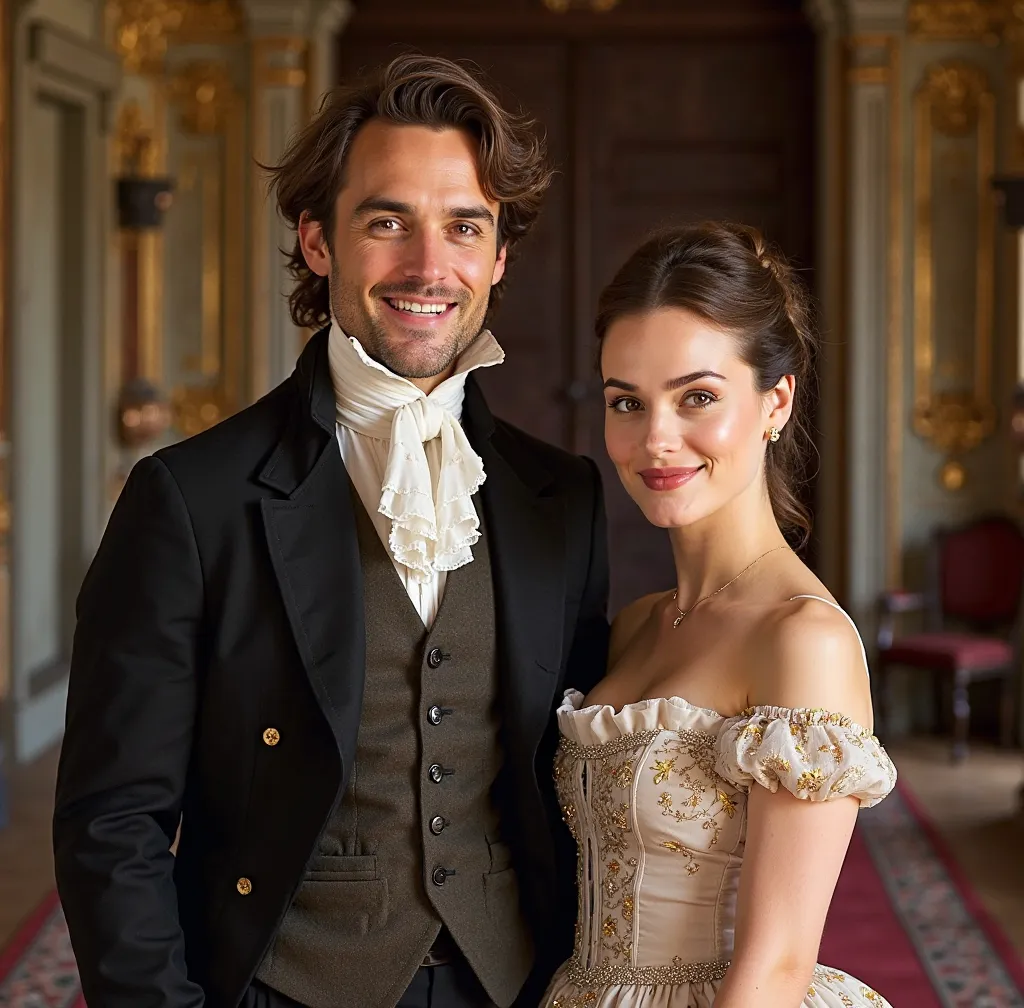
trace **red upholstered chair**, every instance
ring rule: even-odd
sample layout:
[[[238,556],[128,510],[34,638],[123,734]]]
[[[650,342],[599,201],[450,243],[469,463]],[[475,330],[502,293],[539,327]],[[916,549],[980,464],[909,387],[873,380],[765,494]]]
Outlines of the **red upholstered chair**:
[[[954,729],[953,758],[956,762],[966,757],[970,709],[967,687],[980,679],[999,678],[1003,680],[1000,706],[1001,740],[1006,746],[1012,743],[1017,679],[1020,657],[1021,608],[1024,585],[1024,534],[1013,520],[995,515],[955,529],[939,529],[933,537],[930,553],[929,590],[923,595],[905,592],[886,593],[882,596],[878,638],[877,687],[880,722],[888,724],[888,670],[893,666],[906,666],[929,671],[950,689]],[[894,639],[894,614],[925,609],[928,630]]]

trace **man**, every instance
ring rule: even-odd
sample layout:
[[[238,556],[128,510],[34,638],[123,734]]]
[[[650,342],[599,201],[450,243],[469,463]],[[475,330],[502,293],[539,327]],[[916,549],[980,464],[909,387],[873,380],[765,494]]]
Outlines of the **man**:
[[[363,87],[334,92],[273,173],[280,210],[297,231],[291,305],[296,324],[324,328],[308,342],[291,379],[219,427],[140,462],[127,483],[81,592],[54,826],[57,877],[87,1000],[93,1008],[472,1006],[532,1002],[571,945],[574,873],[550,783],[555,709],[565,685],[587,690],[605,667],[607,570],[600,483],[594,464],[541,443],[491,416],[470,371],[500,363],[503,354],[484,324],[517,241],[530,230],[550,176],[540,144],[472,75],[449,61],[404,55]]]

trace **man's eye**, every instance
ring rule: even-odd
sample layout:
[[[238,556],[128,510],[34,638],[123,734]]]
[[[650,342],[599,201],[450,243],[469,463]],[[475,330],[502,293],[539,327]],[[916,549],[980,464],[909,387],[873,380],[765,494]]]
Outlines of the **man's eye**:
[[[477,235],[480,232],[474,226],[464,223],[455,224],[455,231],[460,236],[465,237]]]
[[[372,229],[388,231],[394,231],[400,228],[399,222],[393,219],[385,219],[383,220],[376,221],[371,224]]]
[[[643,406],[638,400],[632,397],[624,396],[615,399],[608,403],[608,408],[616,412],[623,413],[630,413],[642,410]]]

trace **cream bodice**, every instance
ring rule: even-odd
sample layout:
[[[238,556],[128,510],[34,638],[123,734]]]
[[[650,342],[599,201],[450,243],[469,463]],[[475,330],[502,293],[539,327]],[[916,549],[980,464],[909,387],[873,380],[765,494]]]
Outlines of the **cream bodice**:
[[[604,997],[624,985],[683,985],[681,1004],[709,1004],[732,955],[736,898],[745,845],[747,793],[754,784],[776,791],[781,786],[809,802],[855,795],[865,807],[877,803],[895,786],[896,770],[875,736],[848,718],[818,710],[757,707],[730,718],[675,698],[643,700],[616,712],[608,706],[581,707],[584,697],[570,690],[557,714],[562,737],[555,764],[556,785],[563,814],[579,846],[579,920],[575,954],[555,981],[550,1005],[625,1003]],[[880,996],[876,997],[841,1003],[881,1005]],[[648,997],[637,991],[629,1004],[647,1003]],[[815,983],[828,983],[821,967],[815,974]],[[835,979],[845,974],[825,970]]]

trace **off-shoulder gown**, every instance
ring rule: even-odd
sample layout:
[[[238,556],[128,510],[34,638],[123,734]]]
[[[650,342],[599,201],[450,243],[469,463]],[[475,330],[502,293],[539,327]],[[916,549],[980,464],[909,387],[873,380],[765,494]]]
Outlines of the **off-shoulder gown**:
[[[577,842],[579,910],[574,956],[558,970],[544,999],[544,1008],[711,1008],[733,952],[736,899],[745,846],[747,797],[751,787],[785,788],[801,799],[820,802],[855,795],[865,808],[878,802],[895,787],[896,769],[875,736],[845,716],[821,710],[756,707],[729,718],[677,698],[652,699],[630,704],[617,713],[609,706],[582,707],[584,696],[570,689],[557,715],[562,736],[555,764],[556,785],[564,817]],[[885,1008],[889,1004],[878,992],[841,970],[818,965],[802,1004],[808,1008]]]

